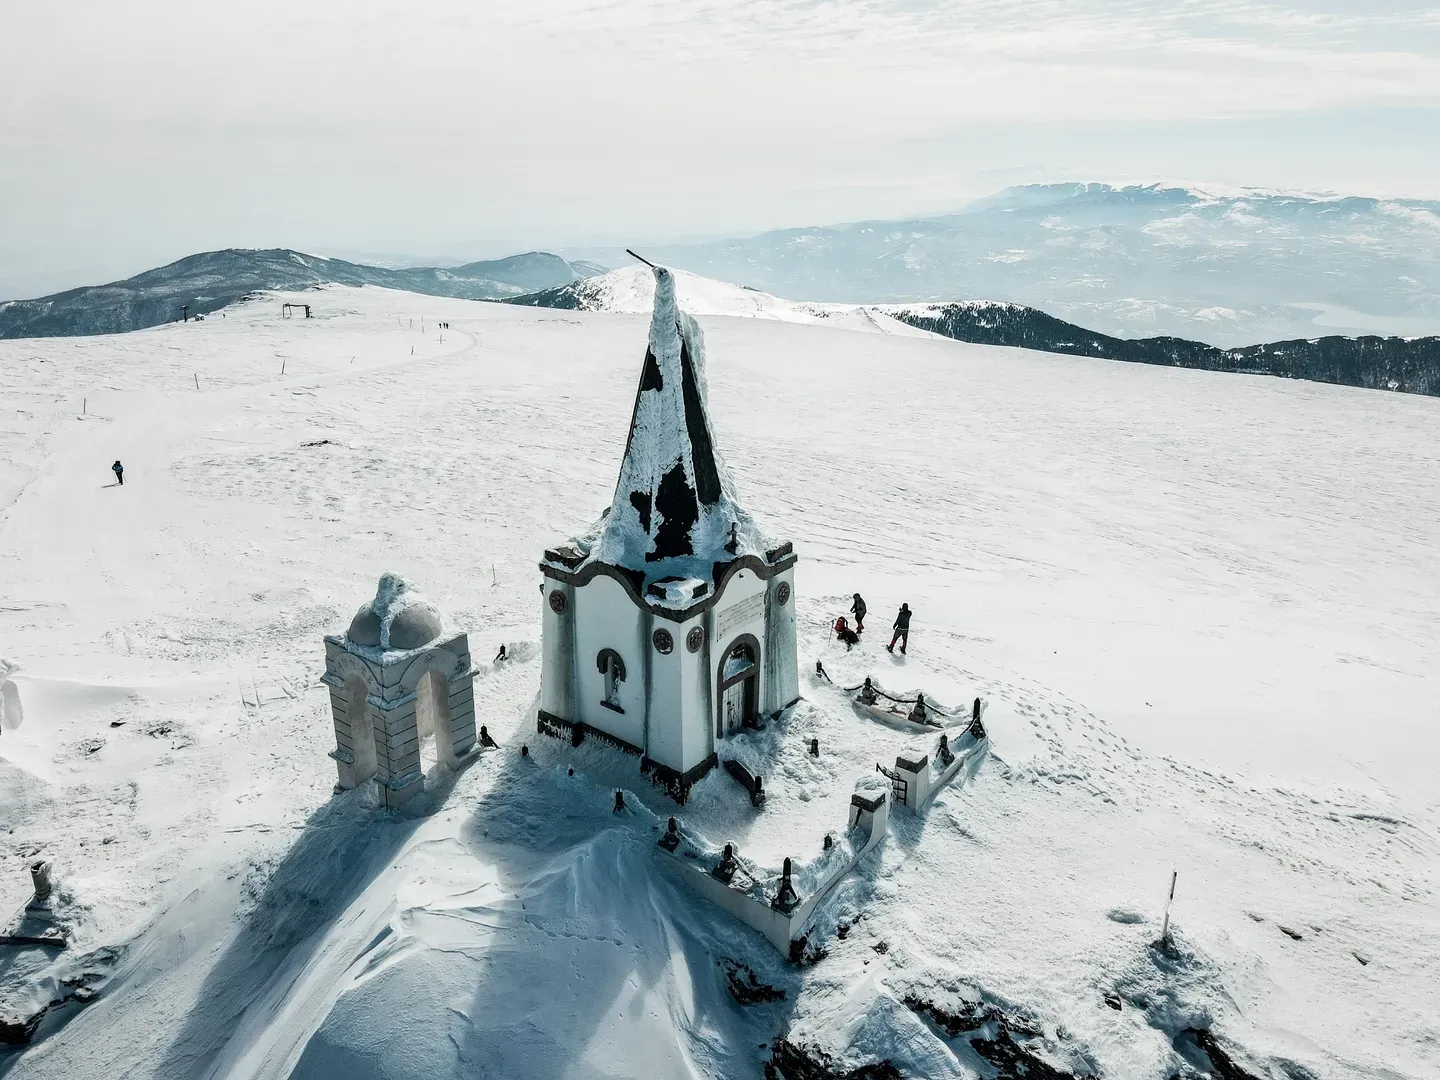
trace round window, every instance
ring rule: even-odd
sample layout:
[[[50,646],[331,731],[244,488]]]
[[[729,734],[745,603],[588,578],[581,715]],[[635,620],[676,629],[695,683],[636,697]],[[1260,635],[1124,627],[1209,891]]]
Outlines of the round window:
[[[781,582],[778,586],[776,592],[776,600],[778,604],[782,606],[786,604],[790,598],[791,594],[791,588],[788,582]]]
[[[550,592],[548,598],[548,602],[552,611],[558,615],[564,615],[567,609],[567,601],[564,593],[557,589]]]
[[[662,628],[654,631],[652,638],[655,649],[662,654],[668,654],[673,651],[674,643],[673,638],[668,630]]]
[[[705,640],[705,632],[702,626],[696,626],[691,629],[687,635],[686,642],[688,651],[692,653],[697,653],[703,645]]]

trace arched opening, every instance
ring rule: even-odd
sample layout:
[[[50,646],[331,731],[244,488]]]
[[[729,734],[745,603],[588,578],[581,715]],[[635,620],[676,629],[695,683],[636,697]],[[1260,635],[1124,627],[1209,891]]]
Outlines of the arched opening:
[[[718,706],[716,720],[716,737],[723,738],[736,734],[745,727],[758,726],[759,675],[759,644],[752,635],[745,635],[731,643],[722,655],[718,677]]]
[[[377,752],[372,712],[367,700],[368,691],[365,682],[357,676],[352,676],[345,682],[345,696],[347,715],[349,720],[354,761],[351,765],[351,784],[342,786],[355,787],[371,779],[377,770]]]
[[[417,687],[416,714],[420,755],[420,770],[423,776],[429,776],[437,765],[454,766],[453,742],[449,704],[449,683],[439,671],[429,670],[422,676]]]
[[[600,651],[597,657],[597,666],[603,677],[602,705],[616,712],[624,712],[620,699],[620,684],[627,678],[623,660],[615,650],[607,648]]]

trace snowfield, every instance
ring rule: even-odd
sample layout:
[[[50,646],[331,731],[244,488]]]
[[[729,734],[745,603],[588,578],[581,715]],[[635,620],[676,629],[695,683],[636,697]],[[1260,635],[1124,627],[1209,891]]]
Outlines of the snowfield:
[[[724,299],[688,306],[704,327],[715,433],[749,512],[796,547],[803,703],[738,752],[766,765],[767,806],[754,812],[724,770],[713,770],[679,812],[618,751],[537,737],[539,556],[610,504],[644,350],[649,314],[545,310],[340,287],[255,299],[198,322],[113,337],[0,342],[0,727],[0,916],[17,923],[35,857],[54,861],[69,950],[0,947],[0,1020],[57,1000],[26,1049],[0,1047],[4,1077],[442,1078],[756,1077],[789,1046],[829,1057],[834,1074],[886,1059],[905,1077],[992,1077],[984,1052],[1013,1038],[1064,1075],[1150,1080],[1197,1075],[1196,1029],[1255,1077],[1428,1079],[1440,1074],[1440,797],[1436,781],[1440,674],[1440,399],[983,347],[820,316],[744,318]],[[387,569],[405,575],[471,637],[477,718],[501,744],[398,812],[336,794],[321,635],[341,631]],[[868,675],[954,706],[984,695],[992,749],[975,776],[942,792],[921,819],[896,809],[889,837],[824,905],[817,964],[789,966],[761,937],[685,889],[653,847],[667,816],[765,866],[812,856],[843,820],[854,783],[934,738],[867,719],[838,691]],[[848,654],[827,631],[857,589],[871,607],[863,643]],[[785,998],[742,1007],[727,988],[726,960],[745,965]],[[916,609],[908,658],[883,651],[899,602]],[[1178,870],[1173,955],[1154,951],[1171,870]],[[985,1025],[953,1036],[944,1016],[987,1009]],[[281,319],[283,300],[310,302],[316,319]]]

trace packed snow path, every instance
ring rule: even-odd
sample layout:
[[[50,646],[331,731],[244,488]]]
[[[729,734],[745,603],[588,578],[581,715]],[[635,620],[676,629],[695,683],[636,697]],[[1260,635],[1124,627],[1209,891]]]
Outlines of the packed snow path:
[[[782,1032],[850,1063],[890,1056],[906,1075],[974,1076],[971,1053],[898,1002],[979,993],[1031,1019],[1058,1064],[1113,1077],[1170,1076],[1176,1030],[1211,1024],[1253,1061],[1325,1076],[1434,1075],[1439,1032],[1434,708],[1440,619],[1440,402],[1282,381],[1138,367],[771,321],[706,318],[713,417],[738,483],[756,512],[798,545],[802,667],[819,659],[846,686],[866,675],[955,704],[984,693],[996,756],[968,788],[942,794],[922,821],[897,814],[894,836],[836,896],[836,917],[864,916],[821,964],[796,972],[655,869],[647,818],[610,815],[610,784],[625,782],[659,814],[627,759],[534,736],[539,552],[611,500],[646,318],[464,304],[367,289],[304,293],[320,319],[280,321],[277,296],[205,320],[116,338],[0,343],[0,516],[0,653],[13,663],[25,722],[0,734],[0,913],[25,901],[31,855],[54,858],[78,920],[75,952],[123,947],[101,998],[0,1069],[16,1077],[90,1075],[121,1062],[136,1076],[753,1075]],[[319,674],[321,634],[340,629],[387,568],[420,583],[486,658],[507,641],[519,660],[476,681],[477,712],[503,744],[413,815],[389,817],[331,794],[330,729]],[[690,808],[748,852],[777,861],[839,825],[852,780],[915,737],[860,720],[829,688],[806,681],[760,816],[717,771]],[[1181,870],[1175,920],[1195,959],[1181,974],[1159,972],[1147,953],[1171,867]],[[726,994],[716,956],[739,958],[789,993],[785,1002],[742,1009]],[[856,589],[871,606],[864,643],[848,654],[826,632]],[[917,609],[908,658],[882,651],[900,600]],[[0,957],[0,985],[25,973]]]

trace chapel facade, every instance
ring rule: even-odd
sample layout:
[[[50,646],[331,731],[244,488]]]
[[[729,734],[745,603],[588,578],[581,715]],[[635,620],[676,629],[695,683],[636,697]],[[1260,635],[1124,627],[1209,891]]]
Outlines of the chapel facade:
[[[736,498],[733,480],[719,454],[708,414],[704,343],[699,326],[676,305],[673,275],[655,267],[655,299],[649,338],[613,504],[584,535],[545,551],[541,564],[543,600],[542,686],[536,726],[541,732],[580,741],[591,733],[641,757],[641,767],[683,803],[690,786],[713,767],[726,740],[765,722],[799,700],[793,573],[796,557],[791,544],[769,542]]]

